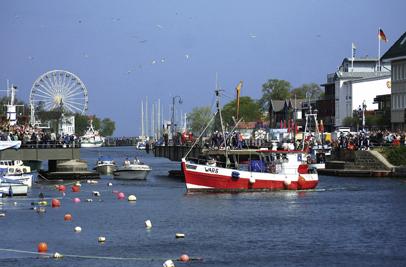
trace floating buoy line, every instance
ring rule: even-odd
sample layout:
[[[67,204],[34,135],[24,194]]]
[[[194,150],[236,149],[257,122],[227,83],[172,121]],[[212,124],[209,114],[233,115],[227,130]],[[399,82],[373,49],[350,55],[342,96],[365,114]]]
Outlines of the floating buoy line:
[[[64,258],[68,257],[73,258],[94,259],[107,260],[122,260],[145,261],[165,261],[169,259],[167,258],[153,257],[126,257],[104,256],[83,255],[67,254],[63,254],[56,252],[55,253],[43,253],[32,251],[21,250],[5,248],[0,248],[0,251],[12,252],[26,254],[30,254],[40,256],[46,256],[52,258]],[[187,256],[188,262],[189,261],[203,261],[203,258],[197,257],[190,257],[188,256],[183,255],[179,258],[175,259],[170,259],[173,261],[184,261],[186,257]],[[56,253],[60,256],[59,257],[55,257]]]

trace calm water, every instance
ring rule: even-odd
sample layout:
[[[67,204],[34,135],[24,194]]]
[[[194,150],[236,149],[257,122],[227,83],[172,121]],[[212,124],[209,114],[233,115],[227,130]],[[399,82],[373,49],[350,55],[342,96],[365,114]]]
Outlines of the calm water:
[[[55,209],[48,207],[46,214],[39,214],[29,208],[41,191],[49,198],[62,196],[50,185],[35,185],[27,197],[0,200],[7,217],[0,218],[0,248],[9,248],[36,252],[38,242],[44,241],[48,243],[49,252],[90,256],[106,256],[137,259],[87,259],[66,257],[61,260],[48,259],[35,255],[0,251],[0,266],[161,266],[165,259],[176,258],[185,253],[193,257],[202,257],[204,261],[194,261],[187,263],[175,262],[176,266],[376,266],[406,266],[406,180],[326,177],[321,175],[318,191],[226,194],[200,194],[186,195],[183,183],[167,176],[168,170],[178,168],[178,164],[137,151],[131,147],[121,148],[106,148],[82,150],[81,155],[93,167],[99,153],[113,157],[119,164],[127,156],[137,155],[154,168],[147,181],[121,182],[105,176],[95,185],[83,184],[80,193],[73,193],[68,190],[66,196],[61,199],[62,207]],[[135,194],[138,199],[136,203],[130,203],[125,200],[117,200],[112,190],[123,191],[126,195]],[[63,219],[65,213],[73,214],[73,221],[66,223]],[[144,223],[149,218],[153,225],[152,230],[145,230]],[[186,233],[186,239],[175,239],[176,232]],[[107,240],[104,244],[98,244],[98,236],[105,236]],[[72,203],[72,197],[80,197],[83,202],[76,204]],[[73,233],[74,226],[82,226],[82,233]],[[99,198],[91,196],[95,189],[102,194]],[[107,182],[113,182],[113,187],[107,187]],[[94,202],[84,202],[91,197]]]

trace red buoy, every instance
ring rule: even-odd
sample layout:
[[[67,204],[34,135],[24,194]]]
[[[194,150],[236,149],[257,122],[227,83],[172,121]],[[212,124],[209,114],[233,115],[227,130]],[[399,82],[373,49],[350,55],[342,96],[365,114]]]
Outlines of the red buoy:
[[[57,199],[52,199],[52,200],[51,204],[52,208],[59,208],[61,205],[60,201]]]
[[[74,198],[73,201],[75,203],[79,203],[81,201],[80,198]]]
[[[47,243],[43,242],[42,242],[38,244],[38,252],[41,253],[46,253],[48,250]]]
[[[61,192],[65,192],[66,190],[66,189],[65,185],[60,185],[56,188]]]
[[[71,187],[72,192],[80,192],[80,187],[75,185]]]
[[[125,194],[122,192],[121,192],[117,194],[117,198],[121,200],[125,198]]]
[[[71,221],[72,219],[72,215],[68,213],[69,214],[65,214],[64,219],[66,221]]]
[[[186,254],[184,254],[180,256],[179,260],[183,262],[188,262],[190,259],[188,255]]]

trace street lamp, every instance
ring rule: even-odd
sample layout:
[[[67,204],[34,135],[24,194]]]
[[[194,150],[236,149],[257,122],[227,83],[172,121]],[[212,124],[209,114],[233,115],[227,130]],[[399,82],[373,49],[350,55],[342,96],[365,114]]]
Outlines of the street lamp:
[[[178,99],[178,103],[181,104],[182,104],[182,99],[179,95],[172,97],[172,109],[171,126],[171,132],[173,142],[174,140],[174,135],[176,131],[175,116],[175,107],[176,99]]]
[[[362,105],[362,130],[365,131],[365,116],[366,106],[367,108],[365,100],[363,100]]]
[[[366,104],[366,103],[364,99],[361,106],[360,104],[358,110],[358,115],[362,122],[362,131],[366,130],[365,129],[365,113],[367,105]]]

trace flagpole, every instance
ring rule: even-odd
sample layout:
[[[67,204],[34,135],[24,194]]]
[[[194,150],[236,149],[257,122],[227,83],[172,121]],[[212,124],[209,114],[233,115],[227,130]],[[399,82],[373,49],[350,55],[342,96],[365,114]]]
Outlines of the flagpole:
[[[352,42],[351,56],[352,54],[351,67],[351,72],[353,72],[353,68],[354,58],[354,45]]]
[[[380,71],[380,40],[381,42],[380,37],[380,27],[378,30],[378,71]]]

